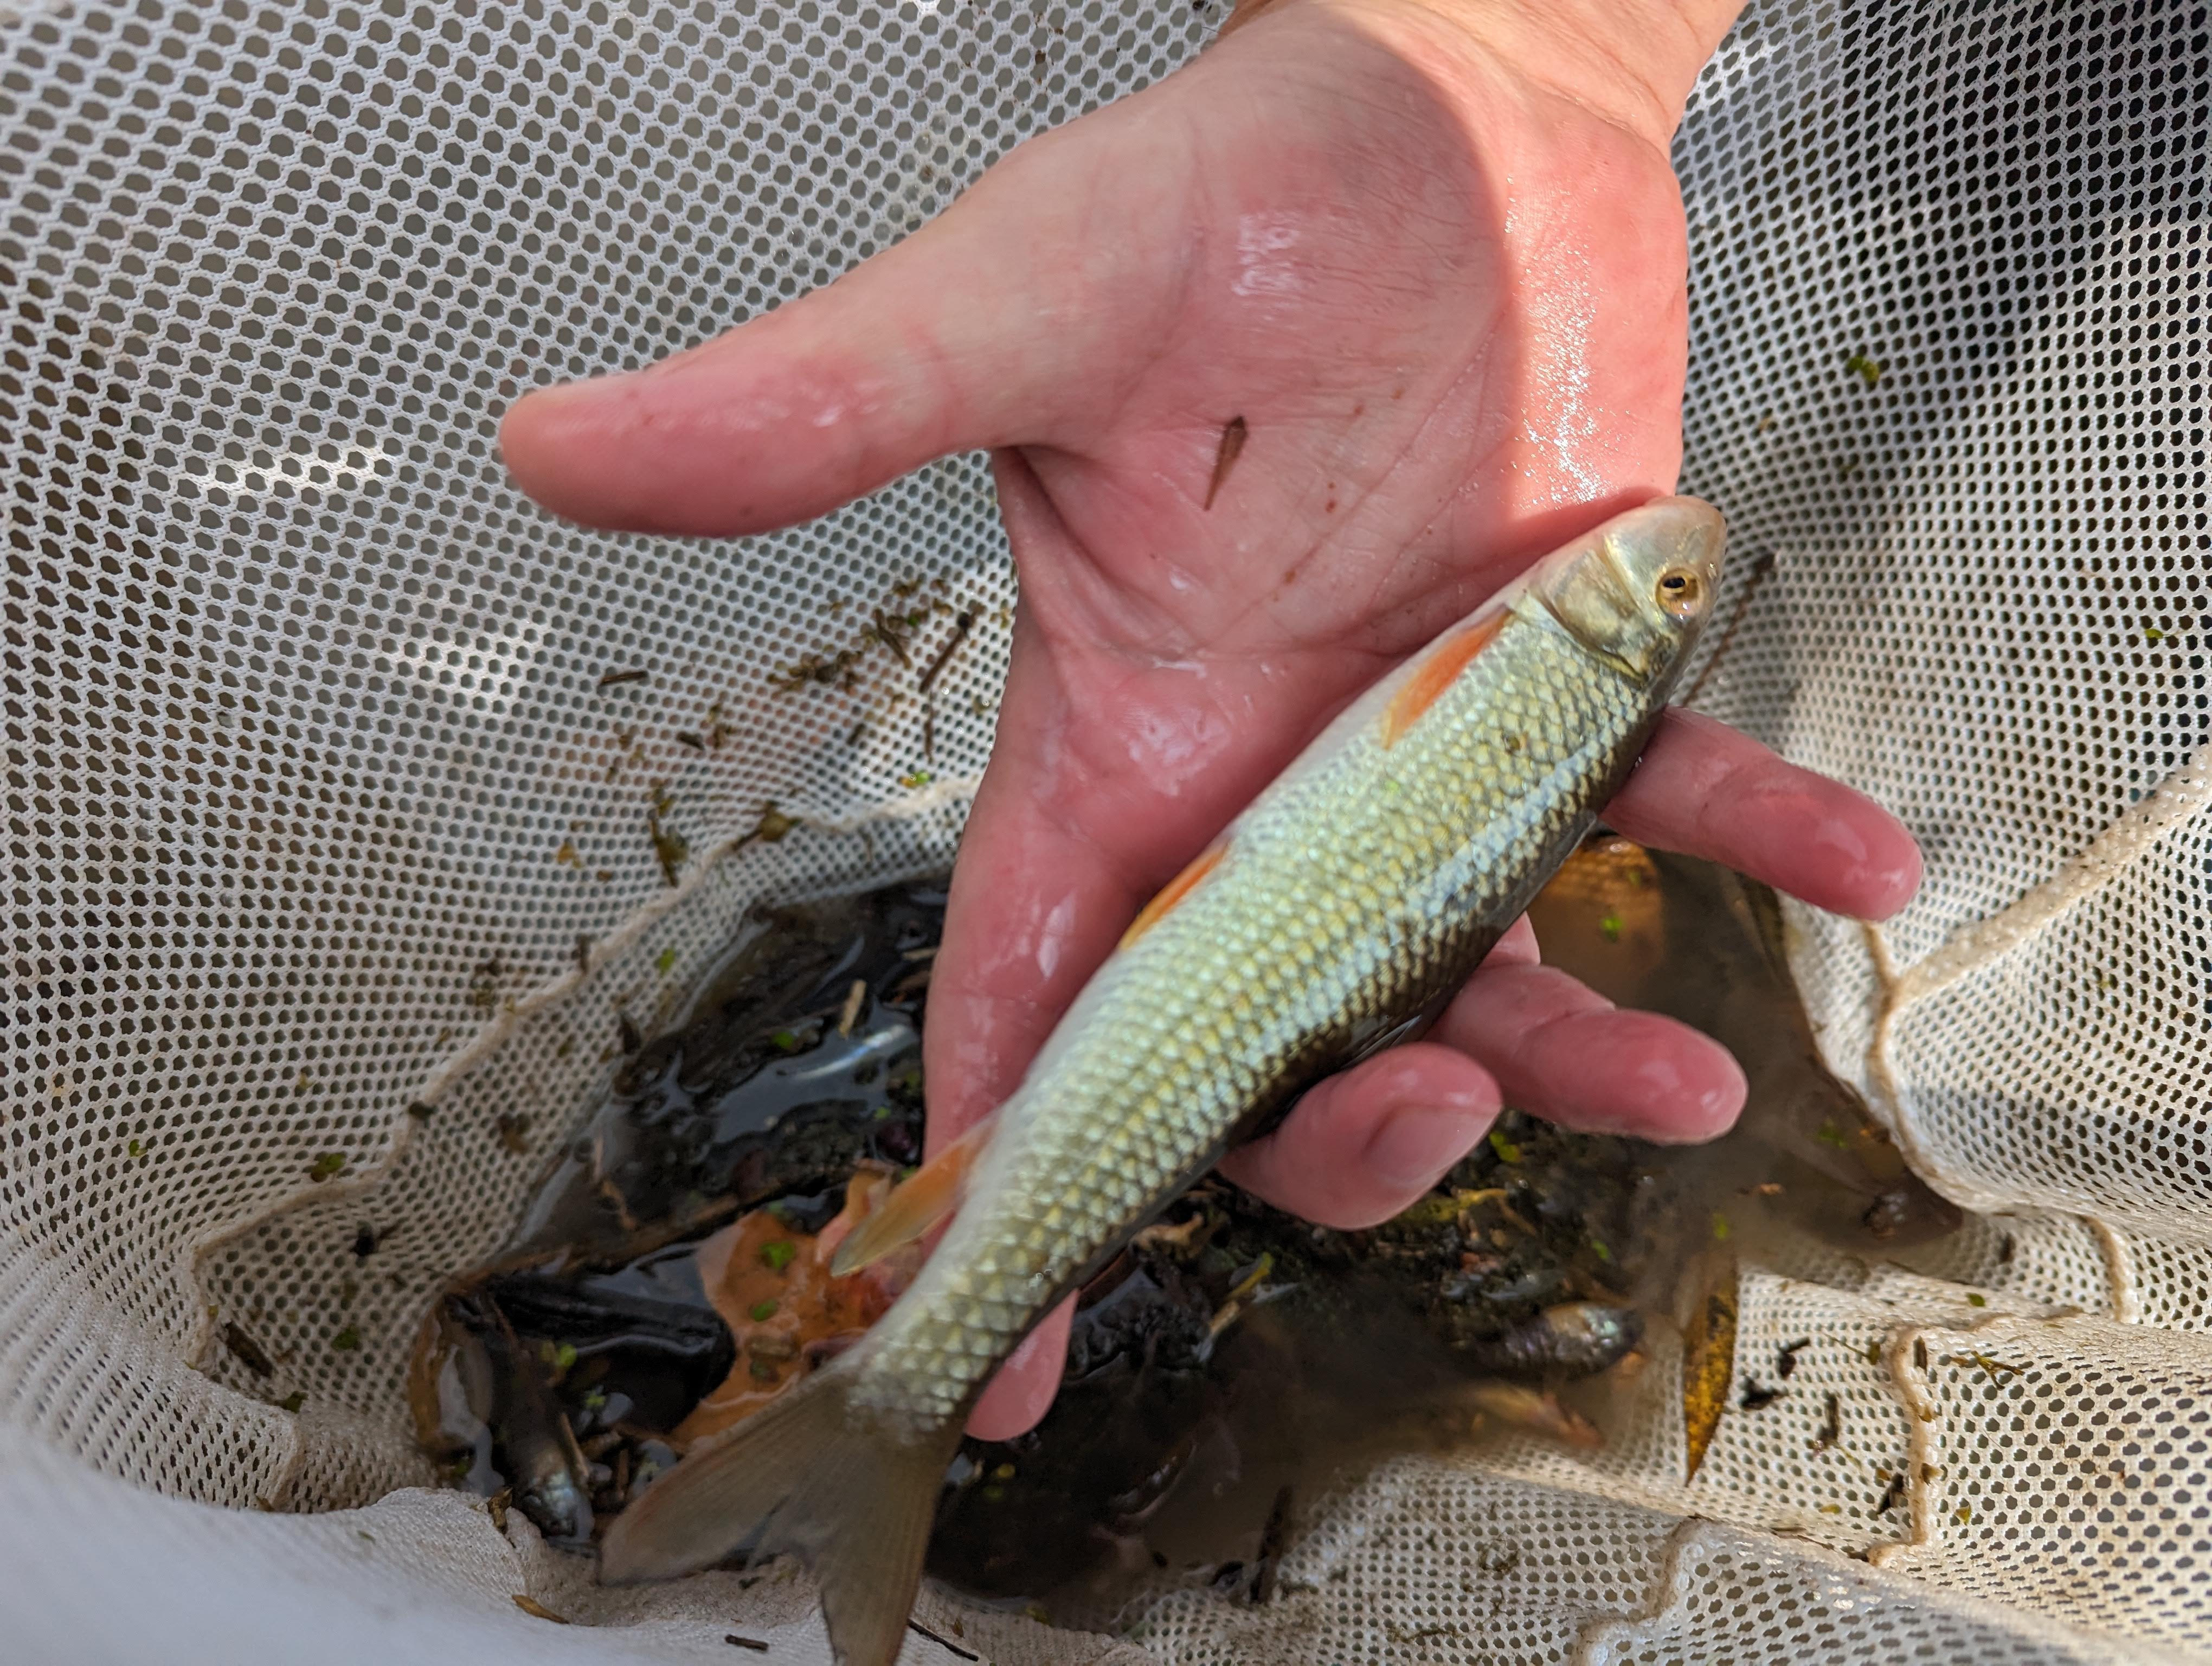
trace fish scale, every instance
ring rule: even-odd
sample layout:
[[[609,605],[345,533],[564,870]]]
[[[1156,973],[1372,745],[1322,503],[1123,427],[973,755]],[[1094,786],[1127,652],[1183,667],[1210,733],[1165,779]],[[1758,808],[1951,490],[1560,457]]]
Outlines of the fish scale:
[[[891,1666],[917,1582],[937,1487],[981,1389],[1030,1329],[1241,1137],[1266,1124],[1316,1079],[1403,1037],[1466,979],[1625,781],[1701,629],[1717,586],[1720,519],[1708,506],[1674,498],[1631,512],[1552,556],[1355,701],[1137,920],[1056,1027],[988,1136],[963,1135],[906,1185],[840,1250],[840,1267],[923,1232],[957,1200],[959,1212],[914,1283],[862,1341],[653,1487],[614,1523],[603,1545],[602,1574],[616,1580],[701,1567],[740,1547],[798,1552],[816,1572],[837,1658],[862,1666]]]

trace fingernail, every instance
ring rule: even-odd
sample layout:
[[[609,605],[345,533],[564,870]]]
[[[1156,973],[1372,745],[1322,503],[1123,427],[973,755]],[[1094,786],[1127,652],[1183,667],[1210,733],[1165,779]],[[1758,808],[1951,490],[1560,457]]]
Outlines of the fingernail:
[[[1370,1139],[1364,1154],[1365,1164],[1376,1177],[1395,1188],[1426,1187],[1469,1151],[1483,1134],[1488,1117],[1451,1108],[1408,1107],[1392,1113]]]

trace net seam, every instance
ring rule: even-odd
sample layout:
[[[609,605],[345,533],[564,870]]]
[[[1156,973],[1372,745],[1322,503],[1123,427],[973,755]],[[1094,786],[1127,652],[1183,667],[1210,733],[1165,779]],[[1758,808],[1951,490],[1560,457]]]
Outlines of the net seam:
[[[1898,1023],[1917,1005],[2021,945],[2102,891],[2212,804],[2212,745],[2206,745],[2163,780],[2149,794],[2067,861],[2050,878],[1995,914],[1961,924],[1936,949],[1899,971],[1878,927],[1862,924],[1876,982],[1878,1007],[1866,1056],[1866,1071],[1910,1164],[1954,1201],[1981,1210],[1999,1210],[2021,1201],[1966,1181],[1942,1167],[1920,1139],[1893,1056]]]
[[[1632,1640],[1641,1629],[1662,1623],[1686,1598],[1684,1560],[1705,1523],[1700,1517],[1685,1517],[1666,1537],[1656,1573],[1638,1608],[1626,1614],[1595,1614],[1579,1631],[1569,1657],[1569,1666],[1586,1666],[1601,1657],[1601,1652]]]
[[[2094,1236],[2105,1259],[2111,1317],[2116,1322],[2134,1324],[2142,1322],[2141,1282],[2130,1243],[2119,1231],[2095,1217],[2081,1217]]]

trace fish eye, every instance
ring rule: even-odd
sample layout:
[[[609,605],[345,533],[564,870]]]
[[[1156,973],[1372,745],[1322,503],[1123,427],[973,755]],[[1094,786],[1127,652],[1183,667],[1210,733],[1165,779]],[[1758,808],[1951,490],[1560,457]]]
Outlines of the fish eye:
[[[1695,569],[1679,566],[1668,568],[1660,575],[1656,586],[1656,599],[1662,609],[1679,617],[1686,617],[1697,611],[1702,605],[1704,595],[1704,582]]]

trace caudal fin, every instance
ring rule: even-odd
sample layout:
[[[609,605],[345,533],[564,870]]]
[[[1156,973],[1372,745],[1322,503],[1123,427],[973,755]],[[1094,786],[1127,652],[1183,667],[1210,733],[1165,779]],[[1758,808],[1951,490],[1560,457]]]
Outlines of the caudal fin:
[[[669,1578],[712,1566],[751,1541],[757,1555],[783,1552],[799,1556],[817,1577],[833,1651],[841,1666],[893,1666],[905,1634],[944,1474],[960,1438],[957,1420],[940,1432],[913,1437],[851,1402],[857,1357],[839,1358],[742,1423],[727,1438],[688,1457],[614,1519],[601,1545],[601,1578],[611,1584]]]

